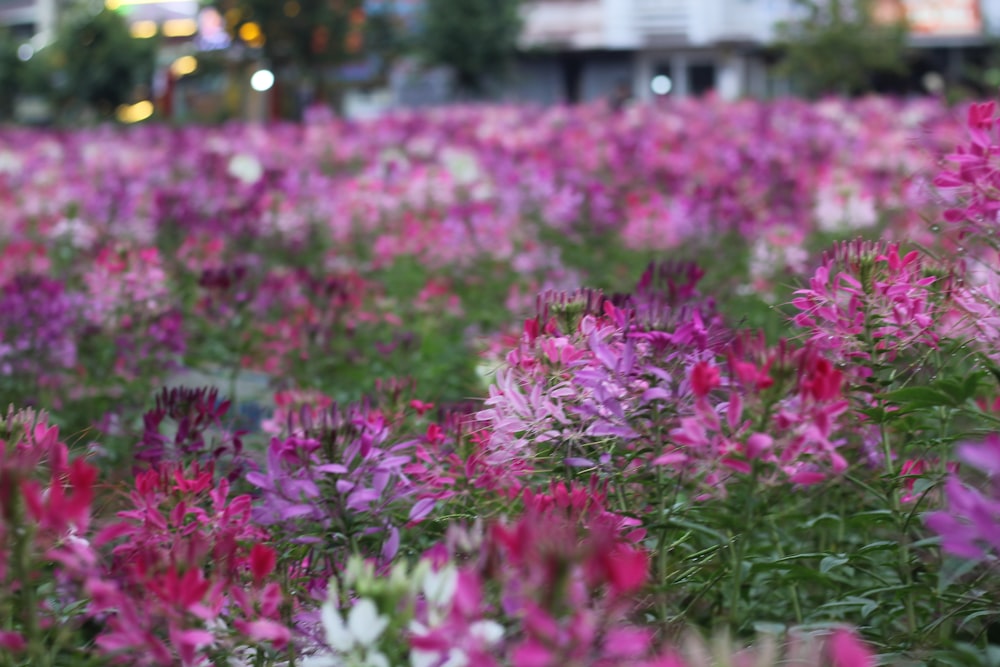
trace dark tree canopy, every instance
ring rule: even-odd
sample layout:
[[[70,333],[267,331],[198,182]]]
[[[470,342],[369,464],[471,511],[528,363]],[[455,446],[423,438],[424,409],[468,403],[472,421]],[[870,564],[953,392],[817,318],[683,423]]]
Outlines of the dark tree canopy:
[[[908,69],[907,28],[902,11],[890,11],[896,3],[873,0],[794,0],[803,18],[783,24],[779,30],[783,54],[782,67],[803,94],[814,96],[831,93],[855,95],[871,91],[877,78],[887,76],[904,76]]]
[[[251,46],[259,47],[267,58],[277,67],[293,67],[309,69],[342,63],[357,55],[363,48],[366,19],[363,0],[217,0],[216,5],[226,19],[229,30]],[[259,39],[252,38],[256,31],[253,26],[259,27]]]
[[[460,87],[469,92],[481,92],[488,80],[504,73],[515,54],[522,25],[519,0],[426,0],[418,46],[419,50],[431,64],[447,66],[453,71]]]
[[[19,87],[19,77],[21,64],[17,56],[17,45],[12,36],[7,30],[0,28],[0,91],[4,91],[0,96],[0,119],[9,117],[13,110],[13,106]]]
[[[131,101],[136,88],[151,83],[155,57],[155,44],[153,40],[133,38],[124,18],[115,12],[103,10],[96,14],[83,13],[65,23],[55,43],[39,55],[47,58],[54,71],[56,86],[55,95],[64,106],[82,103],[95,109],[102,114],[110,114],[119,105]]]

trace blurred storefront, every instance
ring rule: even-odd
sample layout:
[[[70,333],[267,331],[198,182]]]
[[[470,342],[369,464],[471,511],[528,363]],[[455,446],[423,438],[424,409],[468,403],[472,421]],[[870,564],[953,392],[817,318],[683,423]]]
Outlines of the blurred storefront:
[[[521,78],[523,93],[534,99],[542,89],[549,91],[549,101],[581,101],[618,96],[624,88],[634,97],[644,99],[659,95],[690,96],[712,91],[728,99],[747,94],[768,94],[770,84],[761,48],[773,40],[776,22],[788,16],[790,0],[530,0],[525,4],[523,45],[529,52]]]
[[[914,52],[914,60],[912,89],[936,93],[946,85],[960,84],[969,78],[969,72],[979,72],[980,79],[1000,37],[1000,0],[880,0],[877,8],[878,16],[887,21],[905,19],[910,26],[910,43]]]
[[[525,0],[523,45],[525,52],[512,93],[517,98],[540,102],[579,101],[614,97],[624,84],[634,98],[646,99],[660,95],[690,96],[713,92],[723,97],[765,96],[786,92],[786,84],[770,67],[779,24],[797,16],[794,0]],[[948,82],[960,79],[970,63],[982,62],[984,52],[1000,38],[1000,0],[879,0],[875,7],[876,15],[887,22],[904,18],[909,21],[917,71],[915,88],[929,72]]]

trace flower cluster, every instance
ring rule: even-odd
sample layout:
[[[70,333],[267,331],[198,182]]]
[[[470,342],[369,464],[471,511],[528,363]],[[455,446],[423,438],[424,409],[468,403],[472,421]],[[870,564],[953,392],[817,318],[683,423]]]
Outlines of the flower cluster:
[[[69,294],[61,282],[38,275],[24,274],[0,286],[0,376],[16,376],[32,378],[43,386],[57,382],[60,375],[77,367],[78,337],[82,329],[81,316],[82,301],[77,295]]]
[[[901,256],[899,243],[856,241],[838,244],[810,279],[808,288],[798,290],[792,304],[800,312],[794,317],[795,324],[807,331],[810,342],[840,360],[872,360],[876,357],[892,361],[897,355],[911,347],[937,347],[939,335],[934,322],[946,313],[949,293],[948,274],[932,265],[917,249]]]
[[[212,655],[224,655],[267,642],[279,649],[291,639],[291,632],[282,622],[283,593],[278,583],[269,580],[276,565],[276,552],[263,544],[269,536],[252,521],[252,497],[245,495],[230,497],[227,480],[216,481],[211,468],[165,464],[137,475],[126,509],[118,512],[118,520],[104,527],[94,541],[101,546],[111,545],[108,576],[88,582],[91,613],[103,619],[103,629],[96,639],[98,647],[120,664],[160,665],[164,664],[201,665]]]
[[[390,563],[401,545],[399,527],[393,522],[393,510],[409,506],[414,489],[402,468],[410,461],[413,442],[397,440],[393,425],[381,411],[362,405],[342,407],[327,400],[320,400],[326,407],[316,410],[305,404],[300,411],[288,413],[288,432],[271,438],[263,471],[248,473],[245,479],[260,490],[260,502],[255,510],[255,519],[292,542],[313,545],[313,565],[320,568],[329,567],[330,561],[343,562],[347,553],[364,545],[375,545],[369,552],[377,554],[381,563]],[[319,576],[329,576],[330,572],[320,569]]]
[[[78,629],[86,618],[76,602],[84,597],[83,582],[97,572],[97,555],[89,539],[97,470],[81,458],[70,459],[67,446],[59,439],[59,428],[46,424],[46,415],[11,411],[0,422],[0,581],[3,585],[0,595],[0,648],[6,653],[38,659],[44,652],[61,649],[70,652],[87,648],[66,646],[73,639],[58,632],[62,623]]]

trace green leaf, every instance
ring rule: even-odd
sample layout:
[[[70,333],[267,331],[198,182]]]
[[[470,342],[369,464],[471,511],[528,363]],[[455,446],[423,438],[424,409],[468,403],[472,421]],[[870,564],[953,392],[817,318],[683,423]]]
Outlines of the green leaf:
[[[930,387],[906,387],[881,395],[885,400],[899,405],[903,408],[913,410],[923,408],[957,404],[953,397],[941,390]]]
[[[830,513],[823,513],[805,522],[804,527],[808,528],[812,528],[819,524],[819,523],[828,521],[835,523],[839,523],[843,520],[841,516]]]
[[[948,556],[944,558],[941,569],[938,574],[937,590],[940,594],[959,579],[973,571],[980,563],[980,561],[963,559]]]
[[[826,556],[820,561],[819,571],[824,574],[828,573],[833,569],[845,564],[849,561],[849,558],[841,554],[836,556]]]
[[[880,551],[893,549],[897,549],[899,546],[898,542],[883,540],[884,541],[879,541],[868,544],[858,549],[857,554],[863,554],[875,551]]]

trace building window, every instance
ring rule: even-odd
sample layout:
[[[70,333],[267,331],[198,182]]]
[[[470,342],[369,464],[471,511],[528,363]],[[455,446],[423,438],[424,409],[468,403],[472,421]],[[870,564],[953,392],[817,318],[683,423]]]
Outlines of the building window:
[[[688,84],[690,95],[699,96],[707,93],[715,89],[716,85],[716,68],[714,64],[703,63],[701,64],[693,64],[688,66]]]

